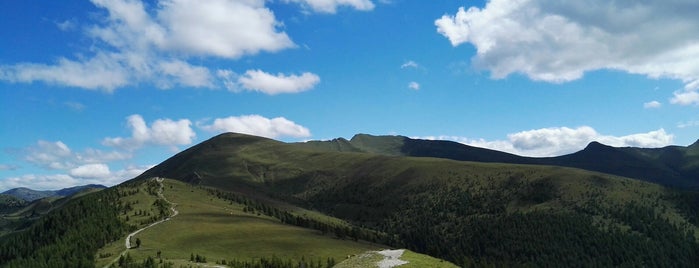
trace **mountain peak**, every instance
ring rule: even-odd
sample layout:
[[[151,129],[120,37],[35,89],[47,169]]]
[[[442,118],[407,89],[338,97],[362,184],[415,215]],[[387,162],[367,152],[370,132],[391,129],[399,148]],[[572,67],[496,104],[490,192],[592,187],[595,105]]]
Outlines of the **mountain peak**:
[[[592,150],[601,149],[605,149],[614,148],[611,146],[609,146],[596,141],[592,141],[586,146],[584,150]]]

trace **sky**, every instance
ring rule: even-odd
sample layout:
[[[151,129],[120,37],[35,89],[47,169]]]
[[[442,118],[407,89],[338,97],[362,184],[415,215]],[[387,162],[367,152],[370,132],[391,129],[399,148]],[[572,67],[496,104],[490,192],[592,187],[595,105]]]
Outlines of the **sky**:
[[[599,0],[579,1],[504,0],[476,1],[366,0],[55,0],[0,1],[0,192],[12,188],[55,189],[91,183],[114,185],[134,177],[182,150],[224,132],[237,132],[263,136],[287,142],[351,138],[354,134],[397,135],[426,139],[442,139],[529,156],[557,156],[581,150],[592,140],[613,146],[658,147],[693,144],[699,135],[699,2],[682,0],[618,1]]]

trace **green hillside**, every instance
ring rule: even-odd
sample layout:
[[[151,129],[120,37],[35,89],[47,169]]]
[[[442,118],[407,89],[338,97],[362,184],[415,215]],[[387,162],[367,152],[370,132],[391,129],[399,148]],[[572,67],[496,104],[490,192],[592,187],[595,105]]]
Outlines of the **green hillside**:
[[[166,263],[170,262],[176,265],[191,264],[190,257],[194,254],[206,259],[206,263],[249,262],[256,260],[278,258],[285,261],[298,262],[303,260],[327,264],[328,260],[337,261],[343,260],[347,255],[355,254],[382,247],[375,244],[347,239],[339,239],[332,234],[324,234],[317,230],[286,224],[279,219],[268,215],[262,210],[255,209],[255,203],[249,200],[247,205],[226,199],[224,195],[219,196],[206,189],[171,180],[165,180],[163,195],[175,205],[178,215],[164,222],[142,232],[132,238],[142,241],[140,247],[129,250],[128,254],[137,263],[150,257],[161,259]],[[125,249],[123,239],[106,246],[97,253],[97,263],[100,267],[109,263]],[[123,199],[128,202],[146,203],[147,199],[156,199],[151,196],[139,196],[141,197]],[[297,215],[312,218],[306,213]]]
[[[687,265],[697,261],[696,226],[690,222],[694,205],[677,205],[682,195],[657,185],[626,178],[575,169],[550,166],[465,162],[433,158],[414,158],[352,152],[335,152],[299,144],[288,144],[262,138],[236,134],[224,134],[189,149],[146,172],[141,178],[160,176],[236,192],[261,199],[275,199],[318,210],[360,226],[395,235],[385,242],[390,246],[403,247],[449,260],[461,265],[476,263],[524,264],[559,263],[596,263],[600,265],[634,265],[671,263]]]
[[[554,266],[577,267],[602,266],[655,267],[659,266],[694,267],[699,261],[699,192],[681,191],[634,179],[560,166],[472,162],[430,157],[406,157],[396,153],[399,137],[388,138],[393,142],[371,144],[377,140],[360,140],[307,143],[285,143],[255,136],[227,133],[213,138],[179,153],[136,178],[118,186],[64,200],[62,206],[50,210],[25,230],[0,237],[0,267],[333,267],[377,267],[377,262],[387,259],[395,263],[410,262],[401,267],[504,266]],[[390,251],[380,251],[388,248],[408,250]]]

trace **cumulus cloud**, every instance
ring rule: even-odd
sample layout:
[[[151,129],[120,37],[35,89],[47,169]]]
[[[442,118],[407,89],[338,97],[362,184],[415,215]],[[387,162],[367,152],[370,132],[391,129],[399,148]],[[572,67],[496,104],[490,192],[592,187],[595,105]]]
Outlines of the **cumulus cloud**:
[[[563,127],[545,128],[525,131],[509,134],[507,140],[498,140],[490,141],[482,139],[470,139],[465,137],[451,136],[440,136],[422,137],[428,139],[450,140],[473,146],[502,151],[525,156],[542,157],[563,155],[572,153],[583,149],[591,142],[596,141],[610,146],[621,147],[629,146],[649,148],[664,147],[672,144],[674,136],[661,129],[644,133],[640,133],[621,136],[604,135],[599,133],[594,129],[588,126],[573,128]]]
[[[535,80],[554,82],[565,82],[581,78],[585,72],[604,69],[621,70],[629,73],[645,75],[652,78],[662,78],[679,79],[686,84],[685,88],[675,93],[671,103],[683,105],[699,104],[699,62],[695,60],[699,55],[699,22],[694,11],[699,9],[699,2],[678,0],[633,2],[615,2],[599,0],[582,2],[574,1],[553,2],[540,0],[517,1],[501,0],[490,0],[484,8],[471,7],[467,9],[460,7],[455,15],[447,14],[436,20],[437,31],[449,39],[454,47],[468,42],[476,48],[477,53],[472,60],[476,67],[489,70],[494,78],[503,78],[513,73],[521,73]]]
[[[270,119],[259,115],[244,115],[242,116],[232,116],[224,118],[217,118],[210,124],[201,124],[199,127],[207,131],[214,132],[234,132],[260,136],[271,138],[287,137],[300,138],[311,137],[309,129],[283,117],[278,117]]]
[[[416,82],[413,81],[408,84],[408,88],[414,90],[419,90],[420,88],[420,84]]]
[[[156,5],[145,5],[141,0],[92,0],[93,4],[107,13],[106,17],[100,18],[99,23],[85,26],[87,37],[94,40],[91,50],[94,54],[70,59],[61,56],[55,63],[20,63],[12,65],[0,65],[0,80],[21,83],[28,83],[39,81],[52,84],[111,92],[118,88],[145,82],[153,84],[161,88],[168,88],[177,85],[189,87],[213,87],[218,83],[207,67],[194,65],[187,60],[192,57],[204,57],[234,59],[263,52],[275,52],[296,46],[286,33],[279,29],[281,24],[275,17],[272,11],[265,7],[265,0],[213,0],[207,1],[185,0],[160,0]]]
[[[351,7],[359,10],[366,11],[373,10],[375,6],[372,1],[368,0],[284,0],[285,2],[298,3],[307,8],[320,13],[336,13],[338,7],[343,6]]]
[[[191,144],[196,135],[191,126],[191,121],[187,119],[183,119],[175,121],[170,119],[156,119],[149,127],[141,115],[135,114],[127,117],[127,124],[131,131],[131,137],[110,137],[103,139],[102,145],[114,147],[126,150],[134,150],[140,148],[145,145],[158,145],[167,146],[174,149],[177,146]]]
[[[663,105],[660,102],[656,101],[652,101],[644,103],[644,108],[649,109],[659,108]]]
[[[262,92],[266,94],[273,95],[284,93],[296,93],[306,91],[311,89],[320,82],[319,76],[313,73],[305,72],[300,75],[286,75],[280,73],[276,75],[270,74],[260,70],[248,70],[246,73],[238,77],[237,82],[238,85],[246,90]],[[221,70],[220,75],[231,75],[231,74]],[[235,90],[239,86],[235,86],[231,89]]]
[[[110,176],[111,172],[108,166],[105,164],[99,163],[101,164],[88,164],[79,166],[70,170],[69,173],[70,176],[80,178],[105,178]]]

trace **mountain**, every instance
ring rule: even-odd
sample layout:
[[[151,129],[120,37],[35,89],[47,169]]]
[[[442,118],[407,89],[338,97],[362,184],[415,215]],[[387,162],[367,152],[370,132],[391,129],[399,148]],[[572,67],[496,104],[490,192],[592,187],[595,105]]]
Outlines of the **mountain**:
[[[504,153],[471,147],[449,142],[414,140],[398,136],[377,137],[361,135],[349,140],[337,139],[329,142],[285,143],[264,138],[232,133],[220,135],[177,154],[138,177],[137,181],[155,177],[171,178],[201,186],[232,192],[269,203],[282,203],[314,210],[349,222],[354,225],[389,234],[389,240],[379,240],[393,247],[403,247],[465,265],[474,263],[519,264],[569,264],[588,259],[602,266],[639,265],[652,262],[683,265],[697,261],[696,222],[697,203],[680,192],[634,179],[579,169],[531,163],[550,159],[524,158]],[[607,157],[618,150],[593,144],[572,159]],[[444,159],[449,158],[477,158],[490,163]],[[667,259],[666,254],[681,254],[680,260]],[[502,163],[507,161],[522,161],[529,165]]]
[[[511,267],[554,266],[577,267],[695,267],[699,260],[699,192],[670,188],[636,179],[581,169],[551,165],[503,163],[500,159],[531,160],[514,155],[463,146],[452,142],[412,141],[400,136],[377,137],[364,135],[349,140],[341,139],[323,142],[288,143],[242,134],[226,132],[178,153],[135,178],[120,185],[74,198],[43,216],[23,231],[0,237],[0,267],[160,267],[185,267],[193,265],[239,267],[350,267],[376,264],[384,253],[390,255],[405,252],[403,256],[390,258],[413,262],[412,267],[455,264],[464,267]],[[629,148],[622,149],[592,144],[587,150],[588,158],[612,153],[619,157],[640,154]],[[680,147],[680,159],[691,160],[676,165],[691,170],[694,147]],[[491,162],[461,161],[444,157],[480,157]],[[656,154],[641,150],[646,159]]]
[[[32,201],[48,197],[60,197],[69,196],[82,191],[90,189],[103,189],[107,186],[92,184],[88,185],[71,187],[58,190],[46,190],[42,191],[30,189],[25,187],[21,187],[8,190],[0,194],[10,195],[26,201]]]
[[[498,151],[475,147],[449,141],[412,139],[401,136],[375,136],[364,134],[357,134],[349,141],[342,139],[301,143],[299,144],[310,148],[351,152],[366,152],[397,156],[434,157],[465,161],[525,164],[550,165],[579,168],[638,179],[673,187],[699,189],[699,141],[687,147],[677,146],[670,146],[662,148],[635,148],[631,147],[619,148],[609,146],[596,142],[592,142],[584,149],[578,152],[563,156],[542,158],[524,157]]]

